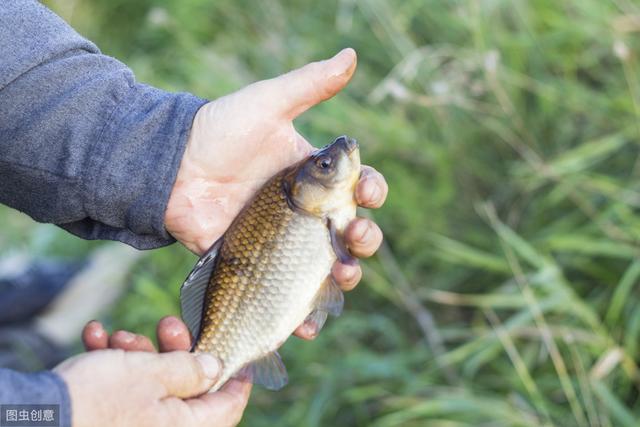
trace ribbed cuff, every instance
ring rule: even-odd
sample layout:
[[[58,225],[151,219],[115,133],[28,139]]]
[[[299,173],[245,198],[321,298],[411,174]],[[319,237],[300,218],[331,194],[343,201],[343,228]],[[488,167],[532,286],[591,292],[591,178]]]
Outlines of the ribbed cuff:
[[[148,249],[166,245],[175,241],[164,228],[165,211],[177,174],[195,114],[208,101],[186,93],[170,93],[142,84],[133,84],[126,95],[118,104],[91,152],[85,177],[89,198],[84,205],[90,217],[100,225],[91,224],[93,236],[82,233],[84,238],[119,240],[140,249]],[[81,227],[83,223],[74,223],[67,226]]]
[[[71,402],[66,383],[57,374],[50,371],[45,371],[34,373],[25,373],[4,369],[0,369],[0,405],[26,405],[33,406],[33,409],[37,410],[37,405],[58,405],[59,410],[58,417],[60,427],[71,427],[72,419]],[[5,410],[7,406],[2,406]]]

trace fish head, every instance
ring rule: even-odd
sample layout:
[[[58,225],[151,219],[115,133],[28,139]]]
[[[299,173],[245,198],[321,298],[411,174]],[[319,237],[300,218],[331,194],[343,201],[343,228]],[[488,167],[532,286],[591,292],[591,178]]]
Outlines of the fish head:
[[[309,157],[296,165],[285,178],[285,191],[290,202],[294,207],[316,216],[326,218],[348,216],[354,216],[356,207],[355,194],[355,188],[360,175],[360,160],[358,144],[355,139],[344,136],[340,136],[330,144],[316,151]]]

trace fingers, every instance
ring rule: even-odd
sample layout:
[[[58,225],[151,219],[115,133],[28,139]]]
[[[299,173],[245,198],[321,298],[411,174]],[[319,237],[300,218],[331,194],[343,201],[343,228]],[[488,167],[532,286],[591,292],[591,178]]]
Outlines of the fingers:
[[[344,235],[346,244],[352,255],[360,258],[372,256],[379,247],[382,242],[383,237],[382,232],[378,226],[372,221],[365,218],[356,218],[347,227]],[[332,268],[332,275],[342,290],[347,291],[352,290],[360,280],[362,276],[362,272],[361,268],[358,264],[352,265],[336,262]]]
[[[312,340],[316,338],[319,332],[314,326],[306,322],[295,328],[294,335],[302,339],[307,340]]]
[[[157,326],[156,333],[160,352],[181,351],[189,350],[191,346],[191,338],[189,330],[183,322],[174,316],[167,316],[160,320]]]
[[[155,352],[156,350],[150,339],[145,336],[132,333],[127,331],[121,330],[115,332],[110,336],[101,323],[97,321],[90,321],[84,328],[82,332],[82,341],[87,351],[99,350],[108,348],[115,349],[121,349],[127,351],[136,351]],[[191,343],[191,336],[185,324],[180,320],[173,316],[167,316],[158,323],[156,331],[159,346],[161,352],[179,351],[189,350]]]
[[[347,227],[344,234],[345,242],[351,254],[359,258],[371,257],[381,245],[383,238],[382,230],[372,221],[365,218],[355,218]],[[383,205],[388,193],[388,186],[383,175],[370,166],[363,166],[360,178],[356,188],[356,200],[360,206],[368,208],[377,208]],[[362,278],[362,270],[358,264],[350,265],[337,262],[332,266],[332,275],[342,290],[347,291],[352,290]],[[306,340],[315,338],[318,332],[310,325],[302,324],[295,330],[294,335]]]
[[[362,276],[362,271],[360,265],[357,263],[353,265],[343,264],[339,262],[335,262],[333,266],[331,271],[332,275],[336,282],[340,287],[344,291],[348,291],[353,289],[357,284],[360,280]]]
[[[108,347],[108,341],[109,337],[107,333],[100,322],[94,320],[87,323],[83,329],[82,334],[81,334],[83,343],[86,350],[89,351],[105,349]]]
[[[149,370],[165,388],[163,397],[171,396],[185,399],[197,396],[207,392],[214,384],[222,370],[221,363],[214,357],[208,354],[195,354],[182,351],[175,351],[167,353],[161,353],[145,360],[137,366],[138,369]]]
[[[353,256],[364,258],[372,256],[381,245],[383,238],[382,230],[373,221],[363,218],[356,218],[347,227],[344,235],[346,244]],[[361,176],[356,188],[356,200],[360,206],[368,208],[378,208],[385,202],[388,192],[388,186],[383,175],[370,166],[363,166]],[[353,266],[336,263],[333,267],[332,274],[343,290],[352,290],[362,278],[362,272],[359,266]]]
[[[118,330],[109,337],[108,344],[109,348],[114,349],[121,349],[127,351],[132,351],[155,352],[156,350],[150,339],[145,336],[136,334],[122,330]]]
[[[207,426],[226,427],[236,426],[240,421],[249,399],[252,387],[251,382],[237,379],[231,379],[219,390],[214,393],[206,394],[196,399],[190,399],[186,401],[192,411],[194,418],[200,422],[197,425]]]
[[[355,50],[348,48],[343,50],[333,57],[327,60],[311,63],[273,79],[262,82],[264,96],[269,98],[269,104],[273,105],[274,100],[281,99],[282,103],[277,107],[288,119],[293,119],[311,107],[332,97],[345,87],[355,71],[357,60]]]
[[[364,218],[357,218],[350,222],[345,231],[344,237],[346,244],[352,255],[361,258],[371,257],[377,250],[381,244],[383,239],[383,234],[379,227],[371,220]]]
[[[116,331],[110,337],[100,322],[96,321],[90,321],[84,328],[82,332],[82,341],[87,351],[101,350],[109,348],[114,349],[119,349],[127,351],[137,351],[156,352],[153,343],[147,337],[122,330]]]
[[[383,175],[373,168],[369,166],[362,166],[361,176],[356,188],[356,200],[360,206],[368,208],[379,208],[384,202],[388,193],[388,185]]]

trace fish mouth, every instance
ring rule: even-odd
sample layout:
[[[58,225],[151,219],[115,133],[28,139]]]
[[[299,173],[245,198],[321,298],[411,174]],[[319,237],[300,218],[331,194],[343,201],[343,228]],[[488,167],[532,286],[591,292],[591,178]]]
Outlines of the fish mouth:
[[[338,145],[349,155],[359,148],[359,146],[356,139],[344,135],[337,138],[334,142],[334,144]]]

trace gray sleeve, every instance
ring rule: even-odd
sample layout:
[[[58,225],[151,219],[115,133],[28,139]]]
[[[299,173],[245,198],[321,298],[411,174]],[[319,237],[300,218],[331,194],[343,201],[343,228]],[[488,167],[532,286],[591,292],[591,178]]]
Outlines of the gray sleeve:
[[[131,71],[117,60],[101,54],[96,46],[79,35],[55,14],[34,0],[0,0],[0,202],[26,213],[37,221],[54,223],[83,238],[118,240],[142,249],[162,246],[175,241],[164,229],[164,213],[195,113],[206,101],[186,93],[170,93],[136,82]]]
[[[55,407],[54,411],[57,411],[57,418],[60,427],[71,427],[71,403],[66,384],[58,375],[50,371],[46,371],[35,373],[22,373],[6,369],[0,368],[0,408],[6,413],[0,413],[0,420],[5,419],[6,415],[7,405],[51,405]]]

